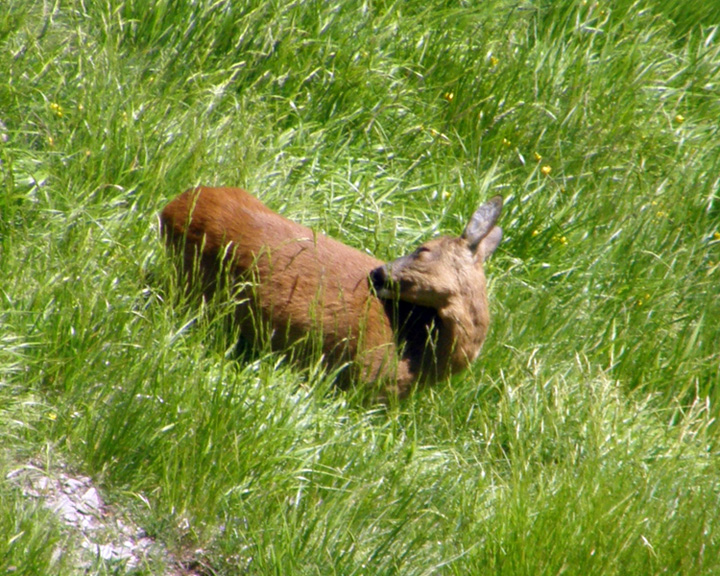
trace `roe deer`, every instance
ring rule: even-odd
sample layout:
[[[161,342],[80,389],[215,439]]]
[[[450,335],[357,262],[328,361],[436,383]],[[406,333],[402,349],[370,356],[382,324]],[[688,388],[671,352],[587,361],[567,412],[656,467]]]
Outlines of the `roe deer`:
[[[431,382],[467,368],[478,354],[487,333],[489,318],[483,262],[494,252],[503,234],[495,224],[502,207],[502,198],[494,197],[475,212],[461,237],[441,237],[425,242],[415,252],[387,264],[275,213],[242,189],[199,187],[186,191],[167,205],[161,215],[161,227],[169,244],[183,251],[188,283],[200,280],[205,297],[214,293],[224,267],[237,289],[236,319],[243,337],[255,338],[268,328],[273,349],[299,342],[312,333],[319,338],[325,361],[335,368],[349,362],[350,369],[342,372],[346,384],[353,381],[379,386],[382,398],[406,396],[415,382]]]

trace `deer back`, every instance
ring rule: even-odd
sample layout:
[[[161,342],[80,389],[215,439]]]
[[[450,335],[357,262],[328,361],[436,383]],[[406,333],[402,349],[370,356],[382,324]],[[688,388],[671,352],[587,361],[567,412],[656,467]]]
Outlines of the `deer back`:
[[[226,267],[231,282],[244,286],[237,293],[237,317],[243,337],[254,340],[269,332],[272,348],[281,349],[309,337],[320,338],[323,353],[332,366],[352,361],[354,368],[347,377],[368,381],[381,379],[391,372],[397,354],[392,326],[383,304],[370,290],[368,275],[381,261],[275,213],[250,194],[238,188],[195,188],[187,191],[170,203],[161,213],[162,228],[169,243],[183,251],[186,277],[191,283],[200,278],[205,296],[212,296],[224,276],[221,268]],[[398,372],[400,378],[408,378],[401,366]]]

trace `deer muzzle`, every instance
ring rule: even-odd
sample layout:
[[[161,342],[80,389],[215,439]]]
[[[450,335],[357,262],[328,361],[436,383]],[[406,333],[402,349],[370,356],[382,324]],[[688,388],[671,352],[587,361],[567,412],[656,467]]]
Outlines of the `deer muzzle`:
[[[369,275],[370,281],[378,297],[384,299],[389,299],[394,297],[396,292],[393,288],[389,270],[386,264],[372,270]]]

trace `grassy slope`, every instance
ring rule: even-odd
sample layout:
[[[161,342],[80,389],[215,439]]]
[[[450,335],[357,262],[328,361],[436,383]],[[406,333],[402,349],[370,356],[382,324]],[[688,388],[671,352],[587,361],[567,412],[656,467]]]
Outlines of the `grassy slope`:
[[[719,13],[704,2],[536,2],[500,0],[479,3],[245,2],[85,2],[48,3],[8,0],[0,8],[0,133],[0,472],[30,460],[52,466],[65,461],[102,482],[110,496],[140,516],[147,530],[177,550],[203,550],[196,559],[218,573],[386,574],[719,573],[720,563],[717,438],[720,246],[720,213],[718,204],[720,85]],[[506,240],[490,265],[494,327],[474,369],[387,412],[363,409],[345,395],[332,395],[320,370],[297,370],[271,354],[238,364],[221,321],[178,301],[170,266],[158,238],[156,213],[174,194],[197,183],[245,185],[282,213],[388,259],[435,232],[458,232],[476,204],[493,193],[504,195]],[[0,566],[28,574],[73,573],[73,562],[53,555],[49,541],[69,550],[76,545],[53,518],[8,484],[0,489]]]

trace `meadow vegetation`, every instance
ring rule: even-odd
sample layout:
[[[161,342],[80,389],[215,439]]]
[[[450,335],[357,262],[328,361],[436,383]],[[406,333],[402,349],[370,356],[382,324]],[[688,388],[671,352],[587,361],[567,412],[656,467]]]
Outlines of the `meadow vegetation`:
[[[97,559],[88,568],[77,563],[81,543],[58,519],[6,476],[29,462],[52,473],[61,466],[92,476],[112,504],[130,515],[173,556],[150,558],[132,573],[157,574],[187,569],[197,574],[503,574],[720,574],[720,460],[717,422],[720,392],[720,9],[716,3],[694,0],[279,1],[4,0],[0,5],[0,481],[0,571],[21,574],[125,573],[127,567]],[[280,213],[388,260],[435,234],[459,233],[475,207],[494,194],[504,196],[504,241],[487,266],[494,325],[473,369],[388,408],[368,405],[334,389],[319,360],[304,369],[269,351],[238,355],[222,302],[214,313],[185,299],[175,281],[175,268],[159,237],[157,214],[172,197],[199,184],[244,186]]]

